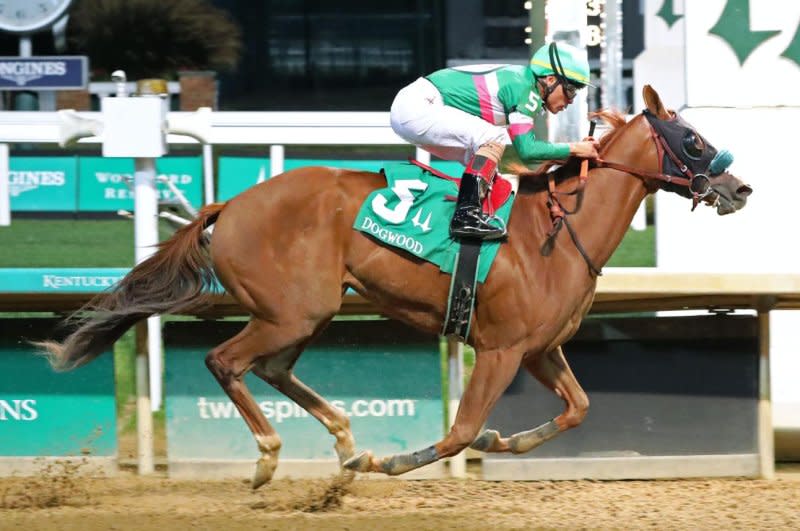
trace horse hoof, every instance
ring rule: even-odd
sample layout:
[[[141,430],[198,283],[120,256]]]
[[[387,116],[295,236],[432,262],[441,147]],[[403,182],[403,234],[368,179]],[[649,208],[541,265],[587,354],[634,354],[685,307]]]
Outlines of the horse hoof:
[[[470,446],[472,449],[485,452],[489,450],[500,438],[499,432],[495,430],[486,430],[476,438]]]
[[[275,467],[274,460],[262,458],[257,461],[256,471],[252,481],[252,489],[255,490],[271,480],[274,473]]]
[[[370,468],[372,455],[370,451],[365,451],[353,457],[352,457],[343,463],[343,467],[348,470],[359,472],[369,472]]]

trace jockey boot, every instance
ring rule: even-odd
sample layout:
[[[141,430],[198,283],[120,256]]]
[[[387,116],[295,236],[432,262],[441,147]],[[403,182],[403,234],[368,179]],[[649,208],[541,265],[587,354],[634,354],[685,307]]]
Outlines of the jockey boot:
[[[461,179],[455,213],[450,224],[450,233],[452,238],[468,238],[484,240],[493,240],[502,238],[507,235],[505,227],[494,224],[492,216],[488,215],[483,212],[481,204],[496,169],[496,162],[476,153]]]

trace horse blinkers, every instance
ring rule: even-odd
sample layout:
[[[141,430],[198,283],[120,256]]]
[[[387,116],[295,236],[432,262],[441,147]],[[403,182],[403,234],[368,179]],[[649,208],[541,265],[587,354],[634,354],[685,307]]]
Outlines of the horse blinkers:
[[[709,176],[712,163],[717,157],[718,151],[688,124],[681,119],[676,113],[671,120],[665,120],[658,118],[646,109],[643,113],[651,127],[658,145],[663,154],[661,162],[663,173],[675,176],[680,175],[688,179],[689,183],[686,187],[666,182],[663,187],[693,200],[693,211],[699,202],[713,193]]]

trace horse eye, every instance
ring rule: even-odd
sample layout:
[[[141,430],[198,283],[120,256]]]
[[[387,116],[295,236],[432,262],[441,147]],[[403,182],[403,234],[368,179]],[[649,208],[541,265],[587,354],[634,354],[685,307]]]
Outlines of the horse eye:
[[[689,157],[697,159],[701,157],[704,149],[702,140],[692,131],[688,131],[684,136],[682,142],[684,151]]]

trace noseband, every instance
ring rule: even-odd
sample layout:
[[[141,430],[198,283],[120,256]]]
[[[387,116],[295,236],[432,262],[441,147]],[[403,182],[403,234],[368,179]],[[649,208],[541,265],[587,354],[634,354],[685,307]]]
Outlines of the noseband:
[[[654,125],[652,120],[659,120],[646,110],[642,112],[647,119],[650,130],[650,135],[656,146],[659,169],[655,172],[601,159],[594,160],[594,167],[598,168],[603,167],[620,171],[640,178],[651,193],[658,188],[650,185],[652,181],[659,181],[687,188],[692,193],[693,211],[700,202],[713,192],[706,172],[711,165],[710,161],[705,171],[696,173],[674,153],[666,139]],[[588,267],[590,275],[601,276],[603,272],[594,265],[568,221],[567,216],[578,212],[582,204],[584,190],[588,177],[588,165],[582,163],[578,186],[570,192],[557,192],[554,174],[548,174],[548,204],[553,225],[541,249],[542,255],[547,256],[552,252],[556,238],[562,227],[566,226],[572,240]],[[572,211],[568,210],[561,204],[558,195],[576,195],[576,206]],[[680,173],[679,176],[663,172],[665,154]]]

